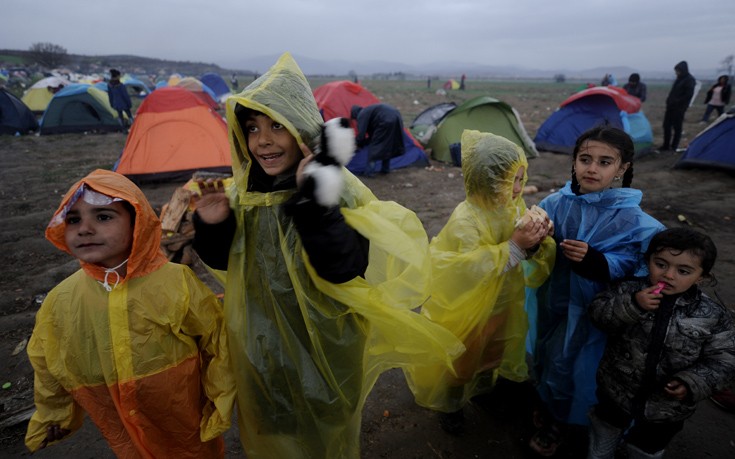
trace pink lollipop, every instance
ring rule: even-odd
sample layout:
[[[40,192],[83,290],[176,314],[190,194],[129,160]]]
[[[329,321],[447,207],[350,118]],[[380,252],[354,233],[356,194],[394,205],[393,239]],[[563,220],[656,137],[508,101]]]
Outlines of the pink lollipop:
[[[660,294],[663,289],[665,288],[666,284],[663,282],[658,282],[657,284],[657,288],[654,290],[653,291],[654,294]]]

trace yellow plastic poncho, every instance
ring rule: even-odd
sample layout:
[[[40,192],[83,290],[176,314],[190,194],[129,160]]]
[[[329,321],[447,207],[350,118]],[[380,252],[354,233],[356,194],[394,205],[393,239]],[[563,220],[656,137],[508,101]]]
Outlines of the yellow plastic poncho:
[[[127,201],[136,210],[132,249],[127,266],[127,275],[108,292],[102,285],[105,275],[103,267],[81,261],[81,269],[62,282],[48,294],[36,316],[36,324],[28,346],[28,354],[35,371],[34,394],[36,409],[27,428],[26,445],[32,452],[39,448],[46,436],[46,428],[54,424],[73,431],[81,427],[85,411],[98,427],[117,456],[135,458],[212,458],[225,456],[222,434],[230,427],[235,393],[234,380],[230,371],[221,304],[209,288],[202,283],[188,267],[169,262],[160,250],[161,224],[142,192],[126,178],[110,171],[96,170],[70,188],[46,231],[46,237],[61,250],[69,252],[64,235],[66,209],[82,184],[102,194]]]
[[[313,147],[323,123],[307,80],[289,54],[282,55],[277,64],[238,95],[228,98],[227,107],[236,189],[231,200],[238,227],[231,248],[226,279],[225,310],[233,368],[236,374],[241,439],[248,457],[315,458],[359,458],[359,439],[362,407],[380,372],[393,367],[424,362],[448,366],[461,349],[461,342],[414,311],[428,296],[429,269],[428,242],[423,226],[414,213],[392,202],[381,202],[357,179],[344,168],[346,185],[341,196],[341,210],[348,224],[370,241],[369,264],[365,276],[336,286],[320,278],[310,265],[291,217],[286,216],[281,205],[296,191],[248,192],[252,163],[245,136],[236,114],[239,106],[264,113],[287,128],[297,140]]]
[[[445,226],[430,244],[433,274],[431,299],[421,308],[424,315],[449,330],[466,345],[466,352],[454,362],[455,374],[440,366],[409,371],[406,377],[419,405],[446,412],[458,411],[472,396],[491,390],[498,375],[518,382],[527,378],[527,366],[525,360],[525,339],[528,328],[527,319],[524,309],[525,287],[538,287],[549,275],[555,259],[555,246],[552,237],[546,237],[532,256],[504,273],[510,254],[509,242],[517,219],[526,212],[526,205],[521,194],[513,200],[512,193],[514,179],[520,168],[524,168],[524,185],[527,179],[528,164],[522,149],[505,138],[491,134],[465,130],[461,138],[462,150],[462,166],[467,199],[458,205]]]

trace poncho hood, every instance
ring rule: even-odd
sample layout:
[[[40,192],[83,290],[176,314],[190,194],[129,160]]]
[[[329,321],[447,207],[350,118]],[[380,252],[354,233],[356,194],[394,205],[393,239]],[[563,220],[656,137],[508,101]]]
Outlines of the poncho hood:
[[[461,136],[462,154],[462,169],[464,177],[467,200],[471,203],[487,210],[499,210],[503,208],[516,208],[518,203],[522,198],[522,193],[513,200],[512,191],[515,177],[520,167],[524,168],[523,186],[527,180],[528,163],[522,148],[501,136],[472,130],[465,130]]]
[[[308,81],[290,53],[284,53],[273,67],[249,85],[240,93],[227,99],[226,114],[231,147],[233,170],[238,193],[242,198],[248,190],[254,190],[251,181],[269,181],[259,164],[253,160],[247,146],[247,137],[242,128],[239,118],[247,109],[263,113],[284,126],[296,140],[298,144],[304,143],[314,151],[323,121]]]
[[[135,210],[135,224],[133,232],[133,243],[131,253],[127,263],[127,272],[126,279],[144,276],[158,269],[168,261],[161,250],[160,245],[162,231],[160,221],[143,193],[132,181],[121,175],[107,170],[97,169],[73,185],[63,198],[59,207],[55,212],[45,232],[46,238],[61,250],[72,254],[65,240],[65,228],[64,215],[68,210],[68,206],[76,192],[83,184],[95,191],[113,198],[119,198],[131,204]],[[100,281],[105,279],[105,267],[80,261],[81,267],[87,274]]]
[[[618,209],[638,207],[642,199],[642,191],[631,188],[612,188],[597,192],[578,195],[572,189],[570,180],[560,191],[561,194],[569,199],[578,200],[593,206],[608,209]]]

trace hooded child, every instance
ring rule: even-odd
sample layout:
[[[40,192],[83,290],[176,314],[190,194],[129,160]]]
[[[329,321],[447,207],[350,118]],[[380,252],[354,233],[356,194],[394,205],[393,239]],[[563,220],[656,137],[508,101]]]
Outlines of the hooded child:
[[[330,205],[306,190],[302,172],[317,161],[310,155],[332,140],[322,138],[323,121],[306,78],[288,52],[275,65],[237,95],[228,99],[226,111],[232,149],[234,185],[228,189],[224,212],[216,211],[218,218],[208,220],[204,195],[195,214],[195,248],[210,268],[224,269],[226,324],[237,385],[238,416],[241,440],[248,457],[335,457],[358,458],[362,407],[378,376],[387,369],[418,362],[451,364],[452,356],[461,350],[461,345],[451,334],[412,311],[427,300],[430,268],[426,233],[415,214],[395,203],[380,201],[343,166],[336,170],[342,185]],[[349,147],[354,150],[354,134]]]
[[[528,163],[522,149],[501,136],[466,129],[461,136],[462,168],[467,198],[456,207],[445,227],[430,243],[433,277],[431,298],[422,308],[422,313],[431,320],[448,329],[464,343],[466,350],[454,363],[454,371],[438,366],[405,372],[418,404],[445,413],[452,413],[451,417],[440,417],[443,427],[452,433],[460,433],[462,422],[461,409],[472,397],[492,391],[498,376],[518,383],[528,378],[525,344],[529,324],[524,310],[525,286],[538,287],[547,279],[553,266],[556,253],[554,240],[549,235],[551,223],[543,219],[516,224],[527,211],[522,192],[527,176]]]
[[[63,199],[46,230],[46,236],[55,246],[80,260],[81,269],[63,281],[48,294],[36,316],[36,322],[28,347],[28,354],[35,371],[34,394],[36,409],[27,428],[26,444],[31,451],[35,451],[79,429],[86,413],[97,426],[118,457],[158,457],[209,458],[224,457],[223,433],[229,429],[235,395],[234,380],[230,371],[221,303],[187,266],[170,263],[160,249],[161,223],[140,189],[124,176],[105,170],[96,170],[73,185]]]

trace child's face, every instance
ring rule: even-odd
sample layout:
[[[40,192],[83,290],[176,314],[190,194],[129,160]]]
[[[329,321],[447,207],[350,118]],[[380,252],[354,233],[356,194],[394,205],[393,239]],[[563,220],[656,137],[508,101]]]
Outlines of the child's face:
[[[574,162],[574,168],[576,179],[580,186],[580,193],[584,194],[602,191],[611,187],[615,177],[622,177],[630,163],[622,163],[620,152],[616,149],[609,145],[598,141],[591,140],[586,142],[580,149]]]
[[[512,197],[514,201],[522,192],[523,190],[523,182],[525,171],[525,167],[521,166],[516,174],[515,173],[512,191]]]
[[[303,155],[295,139],[284,126],[274,121],[266,115],[253,113],[247,118],[244,128],[247,138],[248,148],[254,158],[268,175],[275,176],[284,173],[290,169],[302,159]]]
[[[665,283],[662,293],[668,295],[683,293],[702,278],[703,270],[701,266],[702,258],[689,251],[684,251],[680,253],[667,248],[651,255],[648,264],[650,274],[649,278],[653,286],[659,282]]]
[[[73,256],[85,262],[94,264],[107,268],[112,268],[118,266],[129,257],[131,251],[133,238],[133,228],[131,224],[131,215],[121,202],[114,202],[108,205],[92,205],[80,198],[68,211],[65,221],[65,241]]]

